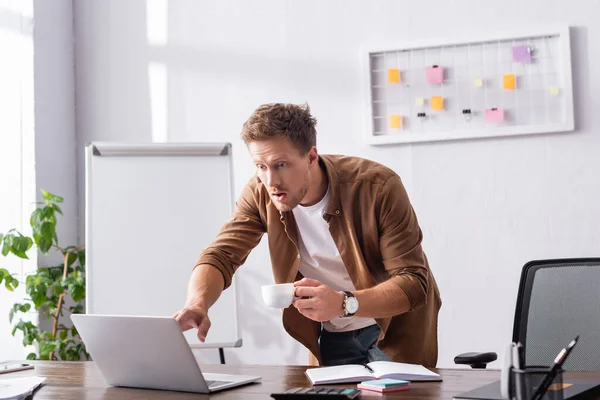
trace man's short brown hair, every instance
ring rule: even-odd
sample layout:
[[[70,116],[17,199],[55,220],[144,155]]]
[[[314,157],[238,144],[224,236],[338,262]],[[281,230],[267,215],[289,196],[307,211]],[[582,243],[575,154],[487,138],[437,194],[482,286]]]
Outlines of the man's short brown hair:
[[[262,105],[255,110],[248,120],[244,123],[241,136],[247,146],[250,142],[266,140],[275,137],[285,137],[289,138],[295,147],[299,150],[301,154],[305,154],[314,146],[316,146],[316,119],[311,116],[308,104],[302,105],[274,103]]]

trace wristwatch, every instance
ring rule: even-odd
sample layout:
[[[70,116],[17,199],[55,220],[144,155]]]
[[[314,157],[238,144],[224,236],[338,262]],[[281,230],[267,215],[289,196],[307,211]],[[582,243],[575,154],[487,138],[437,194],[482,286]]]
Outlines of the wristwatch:
[[[357,312],[359,306],[358,301],[354,294],[349,291],[342,291],[345,297],[344,298],[343,305],[344,315],[342,315],[342,318],[346,318],[351,317]]]

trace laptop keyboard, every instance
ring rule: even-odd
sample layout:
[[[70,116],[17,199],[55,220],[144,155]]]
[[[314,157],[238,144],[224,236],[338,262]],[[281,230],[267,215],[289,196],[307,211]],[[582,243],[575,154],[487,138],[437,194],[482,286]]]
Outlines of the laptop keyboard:
[[[231,381],[223,381],[211,380],[207,380],[205,381],[208,387],[213,387],[222,385],[232,383]]]

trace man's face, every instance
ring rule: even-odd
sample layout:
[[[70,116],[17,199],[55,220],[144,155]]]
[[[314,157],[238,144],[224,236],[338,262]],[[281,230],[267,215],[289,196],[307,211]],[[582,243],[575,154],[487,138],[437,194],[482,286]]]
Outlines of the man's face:
[[[311,163],[316,163],[317,155],[314,146],[306,155],[301,155],[288,138],[282,137],[278,137],[249,143],[248,148],[257,169],[257,176],[268,190],[275,205],[280,211],[290,211],[302,202],[309,188],[311,175]]]

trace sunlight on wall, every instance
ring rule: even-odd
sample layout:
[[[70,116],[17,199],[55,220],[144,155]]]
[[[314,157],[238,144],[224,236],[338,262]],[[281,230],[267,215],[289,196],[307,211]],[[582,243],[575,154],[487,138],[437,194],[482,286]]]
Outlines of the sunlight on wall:
[[[168,142],[168,133],[167,126],[168,121],[167,96],[167,70],[166,65],[157,63],[149,63],[148,71],[152,124],[152,142]],[[148,45],[161,46],[166,46],[168,39],[168,0],[147,0],[147,31]]]
[[[2,179],[0,186],[0,232],[5,233],[14,227],[27,235],[29,227],[29,216],[34,207],[35,197],[34,107],[33,40],[31,32],[32,1],[0,1],[0,54],[10,54],[10,57],[4,57],[0,67],[0,146],[0,168]],[[21,337],[12,337],[11,328],[7,316],[12,304],[19,302],[26,296],[24,285],[22,284],[13,292],[7,291],[4,287],[0,287],[0,360],[24,358],[29,351],[21,346]],[[12,256],[0,257],[0,266],[7,269],[23,283],[25,274],[35,269],[37,257],[35,251],[29,253],[30,260],[24,261]],[[34,321],[37,317],[35,313],[30,313],[22,318]]]

